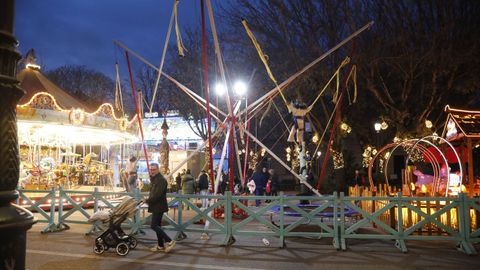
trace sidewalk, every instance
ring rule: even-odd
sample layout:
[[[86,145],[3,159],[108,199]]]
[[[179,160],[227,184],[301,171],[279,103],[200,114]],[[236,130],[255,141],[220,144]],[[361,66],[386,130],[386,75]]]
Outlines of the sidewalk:
[[[179,242],[170,253],[152,253],[148,249],[155,244],[152,230],[146,230],[146,235],[138,235],[139,245],[125,257],[118,256],[112,249],[101,255],[94,255],[93,250],[94,237],[83,234],[90,228],[86,225],[73,225],[70,230],[46,234],[39,233],[46,224],[37,224],[28,232],[27,247],[26,268],[30,270],[103,269],[223,269],[227,270],[268,269],[282,270],[307,269],[353,269],[357,270],[372,269],[476,269],[480,268],[480,255],[468,256],[456,250],[451,242],[408,242],[409,253],[404,254],[394,247],[394,241],[351,240],[347,251],[338,251],[333,248],[330,238],[321,239],[287,238],[285,249],[278,248],[278,238],[268,238],[271,246],[265,246],[260,237],[239,236],[231,247],[219,246],[223,239],[221,235],[213,235],[210,240],[200,240],[200,233],[189,233],[187,238]],[[168,232],[172,237],[175,232]],[[476,245],[478,251],[480,246]]]

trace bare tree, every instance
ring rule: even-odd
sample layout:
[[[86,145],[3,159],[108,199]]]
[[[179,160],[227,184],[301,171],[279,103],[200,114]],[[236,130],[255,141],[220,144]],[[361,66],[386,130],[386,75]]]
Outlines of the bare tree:
[[[102,73],[88,68],[86,66],[66,65],[47,72],[46,76],[70,94],[80,100],[92,105],[97,106],[105,102],[113,102],[115,93],[115,85],[114,81]]]

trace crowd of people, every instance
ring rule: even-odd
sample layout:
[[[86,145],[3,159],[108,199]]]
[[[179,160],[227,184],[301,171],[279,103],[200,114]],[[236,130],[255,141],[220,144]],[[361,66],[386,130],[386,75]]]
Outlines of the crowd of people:
[[[269,169],[268,172],[266,167],[259,168],[256,172],[251,173],[246,182],[242,185],[240,179],[236,176],[233,177],[233,194],[240,194],[250,191],[251,194],[260,195],[276,196],[279,190],[280,182],[278,175],[275,173],[274,169]],[[175,187],[172,191],[182,194],[194,194],[207,195],[208,193],[213,191],[209,174],[204,170],[202,170],[195,180],[189,169],[183,169],[183,171],[178,173],[175,178]],[[223,194],[230,189],[230,178],[228,174],[221,170],[220,175],[220,180],[217,185],[216,194]],[[253,190],[249,187],[249,183],[254,183],[255,187]],[[217,178],[217,172],[215,172],[213,177]]]

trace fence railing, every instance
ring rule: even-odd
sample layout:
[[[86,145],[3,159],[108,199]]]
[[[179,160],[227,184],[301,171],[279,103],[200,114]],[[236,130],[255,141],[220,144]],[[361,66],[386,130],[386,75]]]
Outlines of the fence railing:
[[[165,230],[177,231],[176,240],[182,240],[190,232],[224,235],[221,245],[232,245],[235,241],[235,237],[244,236],[274,237],[278,239],[278,246],[284,247],[286,237],[331,238],[334,247],[339,250],[347,250],[347,239],[388,239],[395,240],[395,246],[403,252],[408,252],[406,241],[414,240],[421,241],[443,240],[452,242],[462,251],[468,254],[477,254],[473,244],[480,242],[480,198],[470,198],[463,194],[450,198],[404,197],[399,192],[396,197],[347,197],[342,193],[324,197],[310,196],[232,196],[229,191],[224,195],[190,195],[168,194],[170,212],[164,216]],[[70,224],[87,224],[92,214],[100,209],[113,209],[116,205],[115,198],[128,195],[139,200],[149,194],[120,192],[78,191],[54,189],[49,191],[19,190],[20,196],[16,203],[37,213],[37,221],[47,223],[42,232],[52,232],[69,229]],[[127,220],[124,224],[133,234],[148,228],[151,216],[146,210],[146,206],[141,206],[135,217]],[[209,206],[201,209],[197,203],[203,199],[209,199]],[[101,230],[101,224],[94,223],[87,233]],[[299,205],[298,201],[312,201],[307,205]],[[252,207],[258,200],[265,201],[257,207]]]

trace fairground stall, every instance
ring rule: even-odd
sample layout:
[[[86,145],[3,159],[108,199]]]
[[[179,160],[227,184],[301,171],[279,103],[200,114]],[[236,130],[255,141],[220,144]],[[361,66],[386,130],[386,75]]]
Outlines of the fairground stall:
[[[90,108],[68,94],[44,76],[41,72],[39,66],[33,63],[27,63],[26,67],[18,73],[17,78],[20,82],[20,87],[27,92],[17,106],[17,120],[21,162],[21,178],[19,182],[20,188],[40,190],[45,190],[55,187],[62,187],[66,189],[79,189],[96,186],[104,189],[108,187],[112,191],[114,187],[123,186],[119,182],[122,157],[124,153],[125,146],[138,141],[137,130],[137,124],[134,117],[130,121],[122,116],[118,117],[112,105],[108,103],[104,103],[97,108]]]
[[[480,111],[456,109],[447,105],[444,110],[447,114],[447,118],[442,136],[445,138],[457,148],[460,149],[460,161],[466,169],[464,173],[465,185],[470,195],[480,195],[480,157]]]

